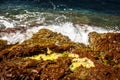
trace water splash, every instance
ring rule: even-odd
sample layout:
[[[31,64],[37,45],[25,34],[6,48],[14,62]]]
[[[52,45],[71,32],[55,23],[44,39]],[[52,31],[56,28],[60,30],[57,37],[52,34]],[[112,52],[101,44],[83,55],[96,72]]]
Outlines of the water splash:
[[[37,33],[39,30],[45,28],[53,31],[54,32],[60,33],[64,35],[69,37],[72,41],[82,43],[87,45],[89,44],[88,39],[88,34],[91,32],[95,31],[99,33],[105,33],[110,31],[100,28],[86,25],[81,26],[77,24],[75,26],[73,23],[67,22],[66,23],[59,25],[55,25],[39,26],[37,27],[35,26],[26,30],[26,32],[22,33],[19,32],[19,31],[15,33],[13,33],[7,34],[1,37],[1,39],[9,41],[8,42],[8,44],[22,43],[24,41],[31,38],[33,34]]]
[[[53,31],[54,32],[60,33],[64,35],[69,37],[72,41],[82,43],[87,45],[89,44],[88,39],[88,35],[90,32],[94,32],[94,31],[99,33],[116,32],[113,30],[109,30],[99,27],[95,26],[91,26],[84,24],[82,25],[78,24],[68,21],[69,17],[65,16],[67,15],[62,14],[62,15],[58,13],[58,14],[47,12],[30,12],[26,10],[25,9],[25,13],[14,15],[12,15],[8,13],[10,17],[2,16],[0,16],[0,28],[1,28],[3,24],[4,28],[3,30],[6,30],[12,28],[10,29],[15,29],[19,28],[19,30],[14,32],[10,32],[4,31],[5,32],[0,32],[0,39],[7,40],[8,42],[8,44],[22,43],[24,41],[31,38],[33,34],[37,33],[40,29],[45,28]],[[22,31],[20,30],[25,29]]]

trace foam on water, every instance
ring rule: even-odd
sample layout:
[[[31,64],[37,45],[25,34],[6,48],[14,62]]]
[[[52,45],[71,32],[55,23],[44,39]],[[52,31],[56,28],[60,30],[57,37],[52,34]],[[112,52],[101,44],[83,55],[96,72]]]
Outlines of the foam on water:
[[[6,27],[4,28],[14,28],[14,25],[4,20],[0,20],[0,23],[4,26]]]
[[[73,23],[67,22],[66,23],[59,25],[51,25],[45,26],[33,27],[26,30],[26,32],[22,33],[21,33],[18,31],[17,33],[13,33],[7,34],[6,35],[1,37],[1,39],[9,41],[8,42],[8,44],[22,43],[23,41],[31,38],[33,34],[37,33],[39,30],[44,28],[54,31],[52,32],[57,32],[69,37],[72,41],[86,44],[86,45],[90,44],[88,42],[88,34],[91,32],[95,31],[99,33],[105,33],[110,31],[100,28],[86,25],[81,26],[77,24],[75,25],[71,24]]]
[[[14,28],[14,22],[11,21],[3,16],[0,16],[0,29],[3,28],[7,29],[8,28]]]
[[[24,14],[12,15],[13,19],[11,18],[7,18],[3,16],[0,16],[0,29],[2,24],[5,28],[5,29],[10,28],[16,28],[17,26],[19,27],[23,26],[21,27],[26,27],[26,31],[24,32],[18,31],[14,33],[1,33],[0,31],[0,34],[4,34],[2,35],[0,35],[1,36],[0,39],[7,40],[8,42],[8,44],[22,43],[24,41],[31,38],[33,34],[37,33],[40,29],[45,28],[53,31],[54,32],[60,33],[64,35],[69,37],[72,41],[86,44],[87,45],[89,44],[88,39],[88,34],[91,32],[95,32],[93,31],[100,33],[114,32],[115,31],[111,31],[98,27],[86,25],[73,24],[72,22],[62,22],[60,21],[68,18],[64,15],[58,14],[47,13],[41,12],[30,12],[26,11]],[[36,25],[36,24],[40,24],[45,22],[46,24],[48,25]],[[29,26],[34,23],[34,25],[31,27],[29,27]],[[57,22],[60,24],[55,24]],[[52,24],[48,24],[49,23],[51,22]]]
[[[54,31],[52,32],[57,32],[69,37],[72,41],[82,43],[87,45],[88,43],[89,45],[88,38],[88,34],[91,32],[95,32],[93,31],[100,33],[115,32],[111,30],[112,31],[109,31],[105,29],[98,27],[91,26],[87,25],[83,25],[81,26],[77,24],[69,23],[71,22],[66,22],[66,23],[59,25],[55,25],[43,26],[43,28],[45,28]]]

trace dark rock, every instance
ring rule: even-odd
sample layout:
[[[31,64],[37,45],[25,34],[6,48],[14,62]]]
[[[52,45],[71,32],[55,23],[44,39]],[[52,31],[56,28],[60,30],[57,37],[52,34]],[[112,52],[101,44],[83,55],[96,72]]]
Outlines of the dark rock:
[[[0,40],[0,51],[6,48],[7,46],[7,41],[3,40]]]

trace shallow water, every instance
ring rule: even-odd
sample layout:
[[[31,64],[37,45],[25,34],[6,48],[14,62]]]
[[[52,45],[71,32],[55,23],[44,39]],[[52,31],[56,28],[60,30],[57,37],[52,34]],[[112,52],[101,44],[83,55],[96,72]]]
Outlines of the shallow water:
[[[100,33],[113,32],[119,32],[120,28],[120,20],[119,7],[117,4],[116,6],[117,9],[111,10],[109,10],[116,7],[113,7],[108,7],[104,9],[99,7],[98,6],[99,10],[97,8],[93,8],[96,6],[91,6],[93,7],[92,9],[90,4],[94,4],[95,5],[97,3],[89,3],[89,4],[83,1],[84,2],[80,4],[82,5],[84,4],[88,5],[86,9],[86,7],[80,7],[80,5],[78,4],[72,6],[71,3],[75,3],[73,2],[67,1],[69,2],[64,1],[58,4],[59,1],[55,3],[55,1],[49,0],[49,3],[37,1],[24,1],[20,0],[16,1],[12,0],[13,1],[8,1],[4,2],[4,1],[0,3],[0,38],[8,41],[9,44],[14,44],[19,42],[20,43],[27,39],[31,38],[33,34],[34,34],[40,30],[40,29],[45,28],[49,29],[53,31],[57,32],[69,37],[72,41],[88,44],[88,36],[89,32],[91,32],[95,31]]]

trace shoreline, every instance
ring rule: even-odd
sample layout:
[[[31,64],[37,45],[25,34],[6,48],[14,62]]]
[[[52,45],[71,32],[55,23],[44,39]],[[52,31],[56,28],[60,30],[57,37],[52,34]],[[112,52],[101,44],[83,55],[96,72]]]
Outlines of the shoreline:
[[[69,78],[70,79],[74,78],[79,79],[88,79],[88,75],[90,79],[100,79],[119,79],[120,73],[119,75],[120,69],[120,65],[119,61],[120,55],[119,53],[120,49],[120,38],[119,40],[120,33],[104,33],[100,34],[95,32],[90,33],[89,35],[89,39],[90,45],[88,46],[83,45],[85,44],[81,44],[73,42],[67,37],[52,31],[45,29],[41,29],[38,33],[34,34],[32,38],[25,41],[23,43],[19,44],[12,45],[0,51],[0,67],[1,69],[0,74],[1,74],[0,78],[3,79],[11,79],[9,80],[16,79],[20,79],[24,78],[33,79],[53,79],[57,80],[60,79],[65,80]],[[62,57],[58,57],[57,59],[57,55],[65,55]],[[41,60],[40,56],[40,54],[43,59],[44,60]],[[68,57],[74,55],[74,60],[72,57]],[[103,74],[107,74],[108,72],[110,76],[109,76]],[[87,65],[91,66],[93,67],[86,67]],[[45,77],[45,75],[49,76],[51,77]],[[84,62],[84,59],[88,61]],[[75,59],[78,62],[74,62]],[[82,75],[83,72],[87,72],[83,74]],[[64,77],[60,76],[64,75]]]

